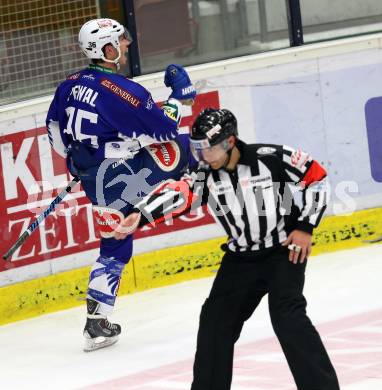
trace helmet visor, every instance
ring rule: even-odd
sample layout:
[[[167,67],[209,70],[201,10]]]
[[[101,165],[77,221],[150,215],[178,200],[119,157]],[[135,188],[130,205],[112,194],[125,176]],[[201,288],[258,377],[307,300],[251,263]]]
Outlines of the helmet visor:
[[[211,146],[208,139],[197,140],[191,139],[190,145],[192,153],[194,157],[197,161],[203,161],[209,164],[221,160],[226,153],[228,149],[228,141],[224,140],[216,145]]]
[[[126,27],[125,29],[124,27],[124,31],[121,35],[121,37],[125,38],[129,43],[130,45],[133,41],[133,40],[132,36]]]

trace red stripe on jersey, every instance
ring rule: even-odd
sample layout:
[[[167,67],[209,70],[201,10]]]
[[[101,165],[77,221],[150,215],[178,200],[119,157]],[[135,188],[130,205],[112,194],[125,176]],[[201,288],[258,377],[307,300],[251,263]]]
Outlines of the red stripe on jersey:
[[[314,160],[313,160],[311,165],[305,174],[301,182],[302,187],[306,187],[315,182],[322,180],[326,175],[326,171],[319,163]]]

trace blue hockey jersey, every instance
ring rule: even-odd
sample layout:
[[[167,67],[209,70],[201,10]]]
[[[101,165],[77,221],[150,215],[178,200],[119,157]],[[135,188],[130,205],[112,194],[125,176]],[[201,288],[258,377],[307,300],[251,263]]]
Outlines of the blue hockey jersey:
[[[69,76],[57,89],[47,115],[46,122],[49,137],[52,147],[65,158],[68,146],[74,141],[79,141],[93,151],[92,155],[95,159],[102,160],[106,158],[124,158],[133,157],[141,147],[154,143],[175,139],[178,135],[177,130],[180,119],[181,103],[175,99],[170,99],[162,109],[155,104],[149,92],[142,86],[122,76],[100,66],[92,64],[87,68]]]

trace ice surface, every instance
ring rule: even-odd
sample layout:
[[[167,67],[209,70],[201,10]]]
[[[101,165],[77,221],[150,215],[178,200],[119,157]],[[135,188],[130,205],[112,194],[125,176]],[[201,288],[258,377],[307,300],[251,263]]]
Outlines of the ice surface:
[[[192,367],[200,307],[208,293],[213,279],[207,278],[179,284],[119,298],[111,320],[122,325],[120,340],[112,347],[90,353],[84,353],[82,331],[85,320],[85,306],[0,327],[0,390],[26,389],[30,390],[111,389],[156,390],[189,389],[192,377]],[[381,390],[382,384],[382,245],[374,244],[367,247],[317,256],[310,259],[307,268],[305,294],[308,300],[308,313],[319,330],[337,370],[342,390]],[[245,326],[236,348],[232,390],[295,390],[291,375],[271,328],[265,299]]]

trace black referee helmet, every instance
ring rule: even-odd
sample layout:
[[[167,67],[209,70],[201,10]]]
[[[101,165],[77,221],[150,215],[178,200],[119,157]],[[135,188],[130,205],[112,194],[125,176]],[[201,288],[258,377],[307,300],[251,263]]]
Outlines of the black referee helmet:
[[[210,146],[213,146],[223,141],[232,135],[236,137],[238,136],[237,121],[234,115],[228,109],[219,109],[207,108],[199,114],[192,127],[191,132],[191,139],[196,141],[203,140],[208,140]]]

